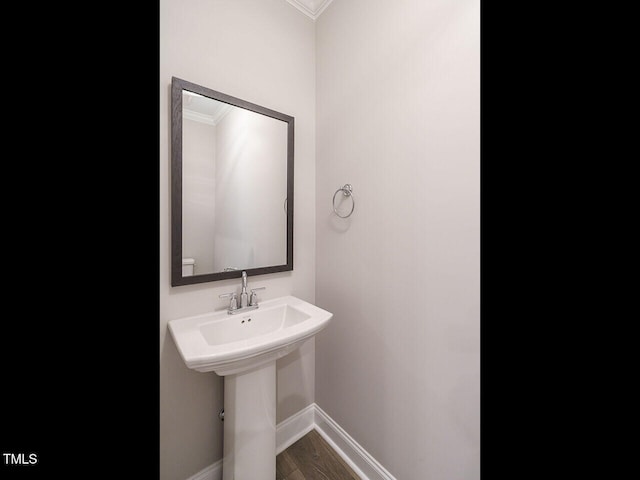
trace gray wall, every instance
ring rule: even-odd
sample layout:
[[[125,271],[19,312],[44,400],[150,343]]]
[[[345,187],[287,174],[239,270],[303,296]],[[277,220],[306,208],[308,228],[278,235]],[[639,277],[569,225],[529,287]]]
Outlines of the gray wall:
[[[295,166],[294,271],[249,278],[250,285],[264,285],[268,287],[259,297],[264,300],[290,294],[311,302],[315,302],[315,48],[314,23],[283,0],[161,0],[160,7],[160,219],[160,393],[160,471],[162,480],[184,480],[222,457],[222,427],[215,415],[223,402],[223,380],[213,373],[198,373],[185,367],[166,328],[167,322],[172,319],[223,308],[226,303],[217,296],[240,286],[239,280],[217,282],[172,288],[170,284],[170,80],[175,76],[295,117]],[[313,339],[296,352],[278,361],[278,393],[277,420],[281,421],[311,403],[314,398],[314,343]]]
[[[183,119],[183,258],[195,258],[194,274],[214,272],[214,252],[210,241],[214,236],[216,196],[216,167],[217,127],[186,118]]]
[[[335,314],[330,325],[316,336],[316,402],[399,480],[477,480],[479,474],[479,0],[335,0],[316,22],[316,107],[317,111],[316,190],[316,303]],[[357,204],[353,216],[345,220],[336,219],[331,210],[331,199],[337,187],[351,182]]]

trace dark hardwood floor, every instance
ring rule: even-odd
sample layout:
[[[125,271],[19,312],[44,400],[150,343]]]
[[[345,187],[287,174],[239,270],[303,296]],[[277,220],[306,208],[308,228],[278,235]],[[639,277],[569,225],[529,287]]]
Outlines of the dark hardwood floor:
[[[344,461],[329,445],[316,430],[313,430],[276,456],[276,480],[361,480]]]

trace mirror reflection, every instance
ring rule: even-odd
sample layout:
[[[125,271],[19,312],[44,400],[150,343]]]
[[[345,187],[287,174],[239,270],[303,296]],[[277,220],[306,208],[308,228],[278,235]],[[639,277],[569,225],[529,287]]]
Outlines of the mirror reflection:
[[[183,221],[182,242],[184,274],[202,274],[286,264],[286,218],[285,201],[287,194],[287,126],[285,122],[188,91],[183,90]]]
[[[176,286],[239,277],[243,270],[252,275],[293,270],[293,151],[294,117],[173,77],[172,84],[172,285]]]

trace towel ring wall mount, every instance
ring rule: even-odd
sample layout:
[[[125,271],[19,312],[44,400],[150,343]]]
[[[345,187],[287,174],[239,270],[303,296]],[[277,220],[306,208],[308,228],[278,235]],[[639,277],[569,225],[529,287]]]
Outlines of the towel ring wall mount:
[[[334,212],[338,217],[343,218],[348,218],[353,213],[355,206],[355,200],[352,192],[353,188],[351,184],[345,184],[344,186],[339,188],[334,194],[333,199],[333,208]],[[342,192],[344,196],[350,197],[352,202],[352,206],[350,211],[347,215],[343,216],[338,213],[336,206],[336,195],[340,192]]]

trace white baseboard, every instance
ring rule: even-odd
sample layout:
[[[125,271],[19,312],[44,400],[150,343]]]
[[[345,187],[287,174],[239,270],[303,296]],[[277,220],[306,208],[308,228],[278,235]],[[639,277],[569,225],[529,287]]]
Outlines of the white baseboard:
[[[210,465],[187,479],[188,480],[222,480],[222,458],[216,462],[214,464]]]
[[[318,406],[314,404],[315,410],[315,428],[318,432],[355,472],[363,480],[397,480],[382,465],[359,444],[341,427]]]
[[[313,429],[315,425],[315,403],[312,404],[286,419],[276,426],[276,454],[279,454]]]
[[[390,473],[325,412],[314,403],[276,425],[276,454],[279,454],[314,428],[359,476],[364,480],[397,480]],[[188,480],[222,480],[222,459],[191,476]]]

